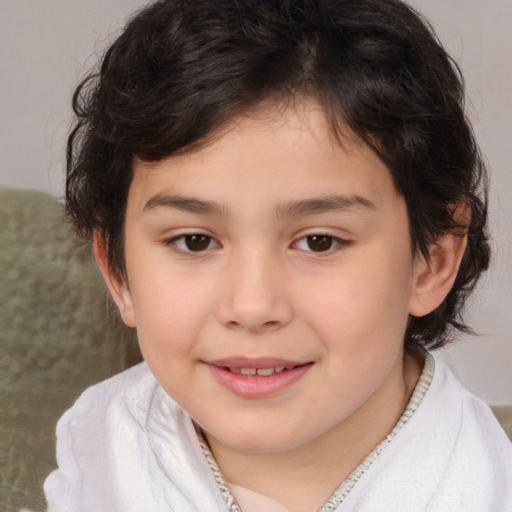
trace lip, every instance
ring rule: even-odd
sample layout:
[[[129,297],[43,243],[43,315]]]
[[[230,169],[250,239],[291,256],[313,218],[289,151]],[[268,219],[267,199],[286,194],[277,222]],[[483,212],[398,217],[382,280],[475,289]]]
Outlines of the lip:
[[[313,366],[313,362],[305,362],[269,357],[258,358],[235,357],[231,358],[221,359],[205,363],[219,384],[230,392],[242,398],[265,398],[275,395],[289,387],[302,378],[309,370]],[[249,368],[260,369],[282,367],[294,367],[269,376],[251,375],[243,375],[232,372],[228,368]]]
[[[273,357],[263,357],[251,358],[243,356],[236,357],[233,357],[215,360],[207,363],[218,367],[244,368],[254,368],[258,369],[276,367],[300,366],[306,363],[305,361],[298,361]]]

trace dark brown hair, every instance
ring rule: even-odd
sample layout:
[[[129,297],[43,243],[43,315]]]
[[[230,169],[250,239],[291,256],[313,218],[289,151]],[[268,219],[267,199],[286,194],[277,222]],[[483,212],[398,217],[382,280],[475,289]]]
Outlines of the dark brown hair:
[[[68,214],[83,237],[90,238],[95,229],[105,236],[111,267],[122,276],[124,272],[123,225],[134,156],[143,161],[157,161],[194,148],[224,122],[271,97],[285,101],[298,95],[313,97],[322,105],[334,132],[342,135],[345,126],[375,151],[390,170],[396,189],[406,199],[413,250],[428,255],[429,245],[443,235],[461,230],[452,216],[455,205],[465,203],[471,211],[470,225],[462,227],[468,234],[468,244],[455,284],[445,300],[435,311],[421,318],[410,317],[405,344],[435,348],[448,341],[454,329],[468,330],[461,317],[463,303],[490,260],[486,231],[486,172],[465,113],[463,82],[459,69],[446,53],[428,23],[403,1],[395,0],[160,0],[136,14],[105,54],[99,70],[90,74],[77,88],[73,102],[78,121],[68,140],[66,205]]]

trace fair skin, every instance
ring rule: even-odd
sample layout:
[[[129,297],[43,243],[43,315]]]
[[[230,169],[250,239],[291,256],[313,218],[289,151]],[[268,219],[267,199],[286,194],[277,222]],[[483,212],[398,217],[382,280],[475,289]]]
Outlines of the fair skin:
[[[100,234],[96,234],[94,243],[97,260],[126,324],[136,327],[143,356],[163,389],[201,426],[214,455],[227,480],[273,498],[293,510],[317,510],[339,484],[390,431],[402,413],[422,370],[421,357],[404,356],[403,339],[409,314],[423,316],[438,306],[452,286],[465,245],[464,237],[446,237],[433,247],[431,260],[412,255],[406,204],[394,188],[388,169],[368,147],[346,135],[342,146],[332,138],[321,109],[312,101],[305,100],[270,117],[263,108],[234,120],[201,149],[151,165],[136,160],[128,200],[125,228],[126,279],[111,270]]]

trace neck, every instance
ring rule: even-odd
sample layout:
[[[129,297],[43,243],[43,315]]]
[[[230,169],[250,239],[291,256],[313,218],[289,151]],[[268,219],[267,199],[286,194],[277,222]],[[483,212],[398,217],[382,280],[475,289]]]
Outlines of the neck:
[[[416,355],[407,355],[399,361],[395,379],[391,378],[359,408],[342,422],[332,428],[320,437],[300,446],[284,452],[272,453],[251,453],[241,452],[221,444],[213,436],[205,435],[211,450],[226,480],[234,484],[269,497],[281,503],[291,511],[318,510],[335,490],[385,437],[393,428],[402,414],[410,398],[421,372],[423,361]]]

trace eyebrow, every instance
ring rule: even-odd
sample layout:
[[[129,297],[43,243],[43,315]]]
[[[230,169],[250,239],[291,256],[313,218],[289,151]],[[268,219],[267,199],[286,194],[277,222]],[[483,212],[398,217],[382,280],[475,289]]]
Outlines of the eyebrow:
[[[221,216],[227,214],[227,209],[221,205],[211,201],[190,197],[182,196],[175,194],[157,194],[149,199],[145,204],[143,210],[144,212],[162,207],[172,208],[189,213],[199,214],[216,215]]]
[[[331,211],[375,209],[375,205],[367,199],[359,196],[323,196],[323,197],[289,201],[276,206],[275,213],[277,217],[282,218],[319,214]],[[163,207],[168,208],[172,208],[189,213],[222,216],[227,216],[230,210],[225,206],[212,201],[172,194],[157,194],[149,199],[143,207],[143,211],[147,211]]]
[[[337,196],[327,196],[302,200],[287,202],[276,207],[276,215],[279,217],[289,217],[320,214],[332,211],[376,209],[374,204],[367,199],[359,196]]]

